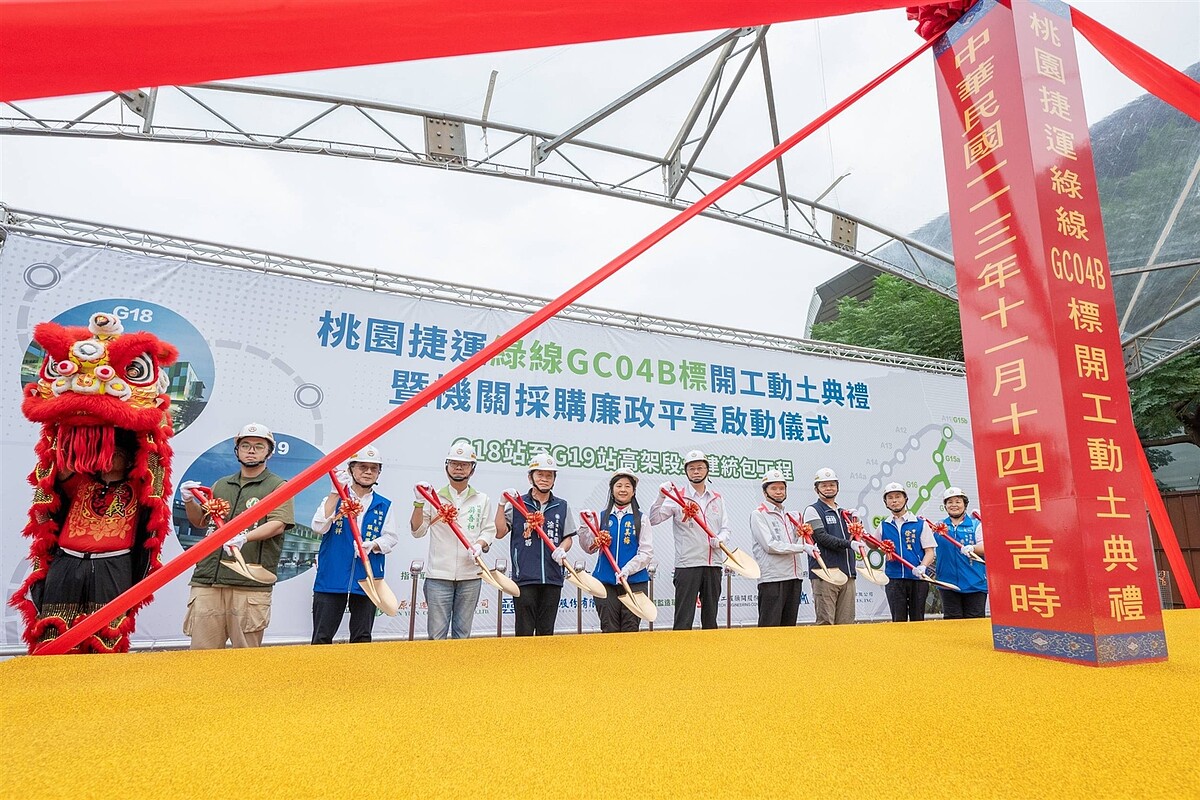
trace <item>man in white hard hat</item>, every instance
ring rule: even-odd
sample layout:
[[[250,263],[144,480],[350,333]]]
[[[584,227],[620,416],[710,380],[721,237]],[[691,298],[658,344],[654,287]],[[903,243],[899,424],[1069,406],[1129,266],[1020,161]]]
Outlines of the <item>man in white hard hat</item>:
[[[837,474],[830,467],[821,467],[814,475],[814,489],[818,498],[804,510],[803,521],[812,526],[814,540],[822,555],[827,567],[841,569],[849,578],[841,587],[825,581],[810,572],[810,578],[813,588],[816,624],[852,624],[855,620],[855,589],[856,575],[855,564],[856,554],[865,558],[866,545],[853,540],[847,528],[847,517],[836,501],[840,485]]]
[[[675,587],[674,630],[691,630],[694,622],[697,598],[701,607],[701,628],[715,630],[720,596],[723,555],[719,546],[729,540],[730,526],[725,501],[722,495],[707,486],[710,464],[704,451],[694,450],[684,454],[684,469],[689,485],[683,489],[684,500],[697,506],[715,537],[711,539],[697,522],[686,517],[683,509],[662,492],[674,485],[668,481],[662,484],[658,495],[648,514],[650,523],[656,526],[671,519],[675,546],[674,583]]]
[[[943,493],[943,503],[948,515],[944,521],[949,535],[960,544],[957,548],[944,537],[936,537],[936,558],[939,579],[959,586],[960,592],[940,587],[945,619],[970,618],[983,618],[986,614],[987,582],[984,564],[972,559],[972,554],[982,557],[984,553],[983,527],[982,522],[967,514],[969,498],[960,487],[950,487]]]
[[[349,629],[351,643],[371,642],[376,609],[359,582],[367,577],[356,547],[352,530],[343,510],[343,504],[336,489],[321,501],[312,518],[312,530],[322,537],[317,559],[318,566],[314,583],[312,644],[331,644],[349,604]],[[344,471],[339,472],[338,479],[347,489],[350,497],[362,507],[356,516],[359,528],[372,570],[372,578],[384,578],[385,556],[400,542],[394,515],[390,514],[391,501],[375,491],[383,465],[381,452],[371,444],[351,456]]]
[[[542,452],[532,455],[527,474],[530,490],[520,497],[529,511],[543,516],[543,530],[555,546],[550,549],[533,530],[523,515],[506,502],[501,502],[495,522],[497,540],[513,533],[510,543],[512,570],[511,577],[521,590],[520,595],[513,598],[515,617],[515,632],[517,636],[548,636],[554,634],[564,578],[562,563],[571,547],[575,529],[567,501],[553,493],[559,465],[549,453]],[[507,493],[516,496],[516,489],[510,489]]]
[[[802,554],[813,555],[813,547],[797,538],[793,526],[787,518],[784,506],[787,496],[788,484],[782,471],[775,469],[765,473],[762,478],[764,501],[750,513],[750,526],[753,542],[753,555],[761,570],[758,586],[759,627],[796,626],[802,591],[802,573],[805,567],[801,559]]]
[[[890,559],[886,562],[885,573],[889,579],[885,590],[893,622],[923,621],[929,588],[929,583],[924,578],[935,557],[935,535],[931,527],[908,509],[908,495],[903,485],[893,481],[883,488],[884,503],[890,513],[881,520],[875,532],[876,539],[894,546],[896,554],[915,566],[911,570],[898,560]]]
[[[435,513],[419,490],[433,491],[432,485],[419,482],[414,489],[414,507],[410,521],[413,537],[430,536],[424,591],[428,610],[428,634],[430,639],[469,638],[480,591],[479,569],[475,559],[495,540],[495,526],[488,496],[468,484],[476,469],[477,456],[473,445],[468,440],[458,440],[453,443],[446,457],[445,470],[449,483],[437,492],[442,504],[455,508],[456,523],[470,544],[470,550],[464,547],[446,521],[440,517],[434,522]]]
[[[272,585],[254,581],[223,566],[219,561],[230,556],[234,547],[238,547],[247,563],[260,565],[272,574],[277,573],[286,530],[294,527],[294,508],[292,500],[288,500],[197,564],[190,582],[191,591],[184,623],[184,634],[191,636],[191,650],[222,649],[228,644],[235,648],[260,646],[270,618]],[[234,451],[240,471],[215,481],[211,488],[214,499],[226,501],[231,509],[224,519],[232,519],[285,483],[284,479],[269,470],[266,465],[275,450],[275,437],[269,429],[256,422],[242,427],[234,438]],[[194,528],[207,527],[210,535],[215,529],[215,525],[190,490],[200,483],[189,480],[179,486],[189,521]]]

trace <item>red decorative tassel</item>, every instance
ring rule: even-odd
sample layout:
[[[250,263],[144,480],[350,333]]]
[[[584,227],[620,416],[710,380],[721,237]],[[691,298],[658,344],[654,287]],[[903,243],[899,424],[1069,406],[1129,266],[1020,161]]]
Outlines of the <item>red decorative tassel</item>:
[[[944,34],[977,0],[953,0],[949,2],[932,5],[911,6],[906,8],[908,19],[917,21],[916,32],[927,41]]]

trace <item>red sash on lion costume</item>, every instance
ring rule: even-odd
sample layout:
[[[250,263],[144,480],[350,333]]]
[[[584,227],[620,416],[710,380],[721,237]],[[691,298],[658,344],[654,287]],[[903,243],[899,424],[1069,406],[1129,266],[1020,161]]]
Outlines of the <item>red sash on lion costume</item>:
[[[84,476],[102,472],[112,464],[118,431],[135,442],[135,452],[125,480],[138,510],[131,553],[134,581],[159,568],[161,545],[171,528],[171,438],[173,431],[169,397],[164,393],[169,381],[163,369],[176,361],[177,349],[148,332],[124,333],[120,321],[107,313],[92,314],[87,328],[45,323],[36,326],[33,339],[47,352],[37,382],[28,385],[21,410],[29,420],[42,425],[42,434],[35,448],[38,462],[28,479],[36,489],[23,535],[31,539],[29,559],[33,570],[8,602],[21,612],[25,627],[23,637],[31,652],[40,643],[57,637],[89,611],[83,606],[78,613],[62,614],[60,609],[39,610],[37,600],[55,556],[64,552],[58,538],[71,506],[61,475],[68,473]],[[148,597],[77,647],[73,652],[127,652],[137,610],[152,599]],[[86,516],[98,524],[106,522],[93,515]],[[128,539],[117,543],[127,548]]]

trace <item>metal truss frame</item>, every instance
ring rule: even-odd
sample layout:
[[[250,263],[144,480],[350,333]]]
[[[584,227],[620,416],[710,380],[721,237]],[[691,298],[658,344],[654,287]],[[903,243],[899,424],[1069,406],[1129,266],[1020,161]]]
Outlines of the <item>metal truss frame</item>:
[[[0,238],[7,232],[45,239],[99,247],[233,269],[244,270],[463,305],[530,313],[543,307],[550,299],[459,284],[423,279],[335,263],[315,261],[287,255],[259,252],[239,247],[49,215],[0,205]],[[577,304],[567,308],[558,316],[578,322],[636,330],[743,346],[886,365],[948,375],[965,376],[963,363],[857,347],[799,339]]]
[[[42,118],[36,101],[5,104],[10,112],[0,117],[0,135],[69,137],[198,144],[345,157],[450,170],[580,190],[673,209],[685,208],[731,175],[702,165],[705,148],[756,58],[761,65],[767,122],[774,142],[780,141],[766,39],[769,26],[727,30],[628,92],[561,132],[538,130],[492,120],[337,96],[226,83],[80,96],[80,109],[66,118]],[[865,263],[953,298],[954,290],[927,276],[913,250],[953,268],[951,255],[843,210],[787,192],[783,156],[775,164],[776,186],[748,181],[703,216],[778,236]],[[641,152],[581,137],[586,132],[692,66],[710,61],[709,72],[672,143],[663,154]],[[856,242],[837,241],[817,224],[821,213],[857,224]],[[442,151],[426,143],[431,124],[459,131],[460,150]],[[484,142],[483,156],[468,154],[467,142]]]

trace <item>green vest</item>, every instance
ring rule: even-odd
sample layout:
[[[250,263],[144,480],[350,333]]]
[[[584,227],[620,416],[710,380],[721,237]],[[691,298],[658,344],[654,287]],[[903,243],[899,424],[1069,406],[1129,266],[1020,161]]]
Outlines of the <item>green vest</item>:
[[[228,501],[231,507],[228,519],[232,519],[285,483],[285,479],[265,469],[261,474],[253,478],[242,478],[240,472],[217,480],[212,487],[214,497]],[[223,547],[198,562],[190,581],[192,586],[231,586],[270,592],[272,587],[246,578],[220,564],[226,556]],[[276,574],[284,543],[284,533],[267,539],[247,542],[242,549],[242,554],[247,563],[259,564]],[[257,520],[246,531],[250,531],[267,521],[283,521],[286,530],[294,527],[293,501],[289,499],[276,510]],[[209,534],[216,528],[210,523]]]

